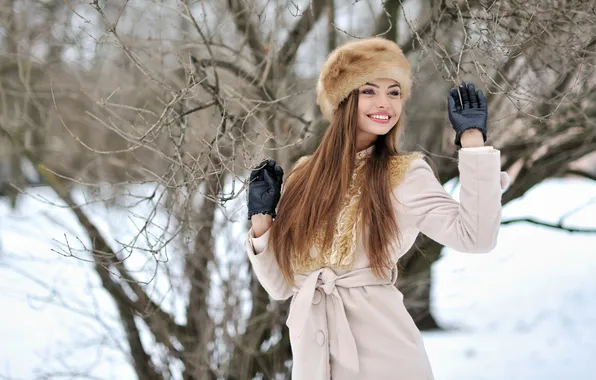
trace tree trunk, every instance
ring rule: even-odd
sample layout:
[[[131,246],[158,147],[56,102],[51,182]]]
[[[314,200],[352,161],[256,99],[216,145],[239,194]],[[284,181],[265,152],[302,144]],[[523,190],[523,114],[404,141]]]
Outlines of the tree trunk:
[[[186,261],[186,271],[191,289],[186,313],[187,323],[186,329],[188,341],[184,342],[185,346],[185,367],[183,375],[183,380],[215,379],[215,375],[211,369],[209,345],[213,340],[214,323],[208,313],[208,299],[210,291],[210,275],[209,264],[213,262],[215,248],[213,239],[214,233],[214,221],[217,204],[208,198],[217,197],[221,190],[222,177],[221,172],[221,162],[213,156],[211,156],[215,173],[208,177],[205,183],[207,196],[197,215],[199,224],[195,242],[195,248],[193,252],[189,252]]]
[[[413,247],[400,261],[400,272],[396,285],[400,291],[404,294],[404,304],[420,330],[432,330],[440,328],[433,315],[430,307],[431,303],[430,298],[432,284],[431,277],[431,266],[440,256],[443,246],[427,238],[423,235],[420,235]]]

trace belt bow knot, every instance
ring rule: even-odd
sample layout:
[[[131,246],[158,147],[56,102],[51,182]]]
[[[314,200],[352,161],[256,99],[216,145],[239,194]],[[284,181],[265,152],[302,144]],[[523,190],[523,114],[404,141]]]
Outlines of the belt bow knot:
[[[343,299],[339,293],[337,287],[351,288],[372,285],[389,285],[394,283],[397,277],[397,268],[392,269],[390,278],[380,279],[373,274],[370,268],[357,269],[338,276],[331,268],[322,268],[305,275],[296,275],[296,282],[301,284],[294,294],[294,298],[286,324],[290,329],[292,333],[299,337],[303,334],[307,319],[310,314],[313,299],[316,289],[321,289],[327,299],[326,306],[333,302],[333,311],[336,323],[334,327],[336,332],[338,352],[337,361],[345,368],[357,373],[359,372],[359,363],[356,343],[346,315]],[[329,341],[325,348],[329,351]]]

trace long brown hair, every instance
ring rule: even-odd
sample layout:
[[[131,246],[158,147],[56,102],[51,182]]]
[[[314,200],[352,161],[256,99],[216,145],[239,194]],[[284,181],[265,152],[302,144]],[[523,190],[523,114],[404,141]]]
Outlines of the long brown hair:
[[[329,249],[333,239],[335,223],[345,194],[348,190],[355,166],[356,154],[356,137],[358,118],[358,99],[359,93],[357,88],[340,104],[319,146],[312,156],[292,171],[286,180],[283,194],[280,201],[276,218],[271,228],[269,243],[273,250],[282,273],[288,282],[294,283],[292,267],[293,255],[302,258],[307,256],[315,238],[316,229],[325,226],[322,251]],[[398,230],[390,197],[390,183],[388,166],[390,156],[398,154],[397,143],[400,131],[405,122],[403,111],[397,124],[387,135],[378,136],[373,150],[363,169],[363,173],[366,179],[363,184],[359,208],[362,216],[362,225],[368,234],[368,239],[364,244],[372,271],[380,278],[391,265],[390,252],[390,243],[396,241]]]

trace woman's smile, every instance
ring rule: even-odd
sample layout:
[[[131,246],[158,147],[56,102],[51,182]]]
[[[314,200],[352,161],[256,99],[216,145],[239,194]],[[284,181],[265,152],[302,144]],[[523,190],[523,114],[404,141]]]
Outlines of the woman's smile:
[[[391,115],[388,113],[384,112],[381,112],[377,113],[369,114],[368,117],[375,122],[381,124],[387,124],[389,123],[391,119]]]

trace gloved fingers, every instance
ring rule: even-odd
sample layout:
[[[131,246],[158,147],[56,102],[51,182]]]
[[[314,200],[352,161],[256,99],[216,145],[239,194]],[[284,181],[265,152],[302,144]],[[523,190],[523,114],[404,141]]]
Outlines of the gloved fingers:
[[[262,178],[261,173],[262,171],[268,167],[269,163],[270,160],[266,159],[262,161],[252,169],[250,176],[250,180],[251,182],[257,179],[258,179]]]
[[[276,178],[278,182],[282,182],[283,178],[284,172],[280,165],[275,165],[274,171],[273,171]]]
[[[451,95],[449,95],[447,101],[448,99],[448,108],[451,113],[456,113],[455,101]]]
[[[479,107],[477,94],[476,93],[475,85],[473,83],[469,83],[467,86],[467,90],[471,108],[477,108]]]
[[[450,97],[453,102],[453,107],[452,111],[459,112],[460,112],[462,108],[461,107],[460,97],[457,88],[452,88],[450,91]]]
[[[470,100],[468,95],[467,86],[465,82],[462,82],[462,83],[459,87],[462,99],[462,107],[463,109],[467,109],[471,108],[470,105]]]
[[[482,91],[481,89],[477,90],[477,94],[478,100],[479,108],[486,110],[487,110],[487,101]]]
[[[281,182],[283,177],[284,172],[280,165],[277,164],[275,160],[270,159],[263,162],[265,163],[264,171],[267,171],[270,175],[270,177],[274,179],[278,182]]]
[[[263,170],[263,177],[266,183],[271,187],[275,187],[276,181],[276,180],[270,172],[269,170]]]

